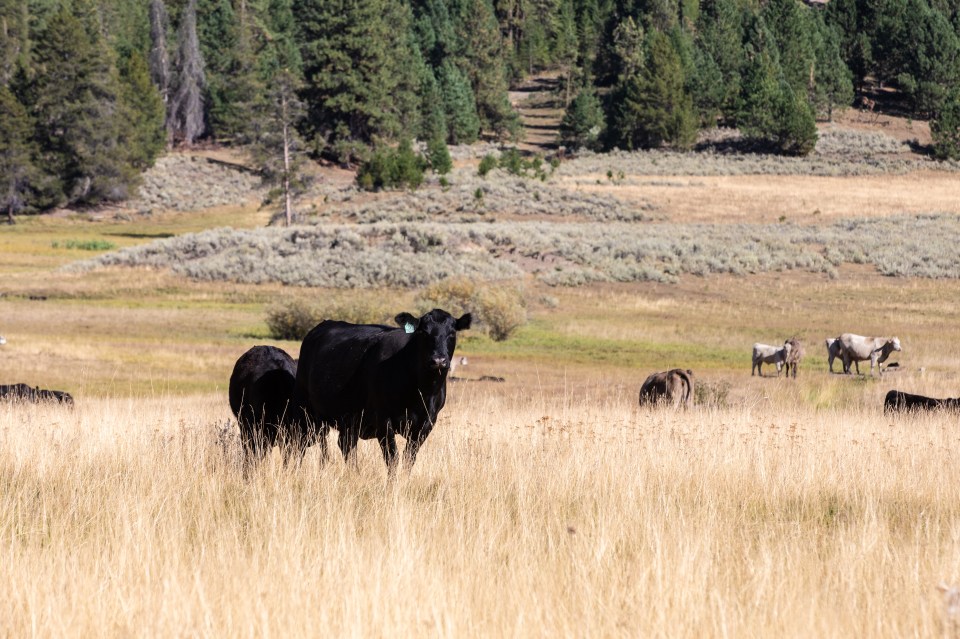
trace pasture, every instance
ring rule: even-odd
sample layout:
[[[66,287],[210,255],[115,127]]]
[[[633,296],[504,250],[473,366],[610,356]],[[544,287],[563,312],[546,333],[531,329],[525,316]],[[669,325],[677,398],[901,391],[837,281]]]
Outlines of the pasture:
[[[105,241],[122,248],[216,227],[261,228],[270,215],[240,204],[199,211],[157,212],[147,216],[80,215],[26,219],[0,232],[1,383],[24,382],[71,392],[75,409],[0,404],[0,579],[8,586],[0,607],[1,636],[402,636],[684,636],[873,637],[940,636],[947,630],[938,582],[960,583],[960,431],[955,414],[883,416],[882,397],[891,388],[941,397],[960,396],[960,286],[956,280],[882,276],[870,261],[840,260],[831,274],[802,269],[677,276],[674,281],[596,282],[574,288],[557,287],[527,274],[522,279],[530,322],[504,343],[465,332],[457,349],[471,360],[458,377],[499,376],[506,382],[450,382],[447,406],[412,472],[388,483],[377,444],[360,442],[358,470],[346,468],[336,454],[325,467],[311,450],[301,467],[283,467],[277,453],[245,479],[225,386],[236,358],[255,343],[274,343],[296,356],[299,343],[269,340],[264,311],[282,299],[386,299],[398,310],[412,310],[415,290],[348,290],[200,280],[142,267],[67,271],[59,267],[104,253]],[[833,177],[738,175],[702,178],[630,173],[617,185],[586,166],[582,178],[565,166],[554,180],[558,189],[595,190],[633,206],[641,195],[663,223],[777,222],[777,201],[792,202],[801,225],[820,225],[816,199],[829,200],[822,221],[960,210],[947,184],[957,182],[952,171],[897,174],[904,204],[864,208],[883,176],[849,174]],[[828,374],[823,340],[846,331],[899,336],[901,371],[873,379]],[[701,390],[687,412],[636,407],[639,386],[650,371],[690,367]],[[757,341],[776,344],[796,334],[807,349],[797,380],[750,377],[750,346]],[[766,209],[761,203],[773,183],[783,189]]]

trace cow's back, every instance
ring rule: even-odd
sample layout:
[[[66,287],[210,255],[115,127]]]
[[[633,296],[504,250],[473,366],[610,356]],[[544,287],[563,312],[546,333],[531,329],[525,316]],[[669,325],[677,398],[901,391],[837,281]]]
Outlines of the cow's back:
[[[316,326],[303,340],[296,383],[296,393],[298,400],[308,407],[315,420],[334,419],[342,412],[363,404],[365,391],[365,381],[369,374],[369,359],[384,336],[400,329],[379,325],[358,325],[337,321],[327,320]]]
[[[228,392],[231,410],[242,419],[264,420],[272,424],[279,424],[289,410],[289,404],[293,396],[297,370],[297,363],[284,350],[271,346],[260,345],[252,348],[242,355],[236,363],[230,379]]]

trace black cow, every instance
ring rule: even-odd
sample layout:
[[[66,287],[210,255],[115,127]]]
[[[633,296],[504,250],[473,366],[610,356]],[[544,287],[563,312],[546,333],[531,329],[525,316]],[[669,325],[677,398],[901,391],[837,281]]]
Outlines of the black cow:
[[[319,436],[324,458],[326,454],[326,435],[331,427],[338,429],[338,443],[346,461],[350,459],[359,439],[378,439],[388,469],[392,472],[397,462],[397,447],[395,437],[398,433],[406,439],[404,454],[412,467],[419,449],[433,428],[438,414],[445,404],[447,375],[456,345],[457,332],[470,328],[472,316],[468,313],[456,319],[444,310],[435,309],[419,318],[404,312],[394,318],[402,328],[379,325],[357,325],[339,321],[323,321],[304,338],[301,350],[296,393],[310,420],[319,427]]]
[[[884,412],[930,411],[935,410],[960,410],[960,398],[947,398],[943,399],[933,398],[891,390],[886,395],[884,401]]]
[[[275,445],[288,443],[285,438],[300,434],[295,421],[300,415],[292,403],[298,364],[284,350],[271,346],[258,345],[245,352],[236,362],[229,383],[229,400],[231,409],[238,420],[246,461],[258,461]]]
[[[41,389],[38,387],[31,387],[24,383],[19,383],[10,385],[0,385],[0,400],[35,403],[46,402],[54,402],[70,406],[74,406],[74,401],[71,395],[63,391]]]

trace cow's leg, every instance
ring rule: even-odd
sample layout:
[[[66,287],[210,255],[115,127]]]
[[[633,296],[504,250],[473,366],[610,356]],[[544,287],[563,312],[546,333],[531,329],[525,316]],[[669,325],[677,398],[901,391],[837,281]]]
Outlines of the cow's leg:
[[[780,377],[782,368],[782,363],[779,361],[776,362],[777,375],[778,379]]]
[[[385,436],[379,439],[379,442],[386,466],[387,466],[388,474],[392,476],[395,472],[398,460],[396,439],[395,434],[391,428]]]
[[[432,429],[432,425],[428,418],[419,429],[411,428],[410,435],[407,439],[407,442],[404,451],[405,464],[408,469],[412,469],[421,446],[426,439]]]
[[[758,366],[758,362],[755,358],[752,362],[751,372],[751,376],[754,376]]]
[[[360,428],[359,421],[354,418],[351,418],[341,423],[338,438],[338,445],[344,458],[345,463],[351,463],[356,464],[355,450],[359,440],[359,432]]]

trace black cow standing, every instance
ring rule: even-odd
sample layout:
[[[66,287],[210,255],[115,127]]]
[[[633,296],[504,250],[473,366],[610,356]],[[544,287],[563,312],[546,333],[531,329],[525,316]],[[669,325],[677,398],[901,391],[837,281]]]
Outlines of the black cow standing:
[[[907,393],[891,389],[886,395],[884,401],[884,412],[928,411],[935,410],[960,410],[960,398],[946,398],[942,399]]]
[[[300,433],[296,420],[301,415],[292,403],[297,372],[297,362],[283,350],[272,346],[259,345],[250,349],[237,360],[229,384],[229,398],[231,409],[237,417],[247,462],[260,460],[275,445],[288,443],[287,438],[297,438]]]
[[[339,321],[323,321],[306,336],[301,347],[296,393],[310,420],[318,426],[322,453],[326,458],[326,435],[331,427],[338,429],[338,443],[345,459],[349,461],[360,439],[378,439],[388,470],[393,471],[397,462],[397,433],[406,439],[404,454],[410,466],[414,464],[419,449],[433,428],[438,414],[445,404],[447,375],[456,346],[457,332],[470,328],[472,316],[468,313],[457,319],[443,310],[435,309],[419,318],[403,312],[394,318],[402,328],[379,325],[357,325]]]

